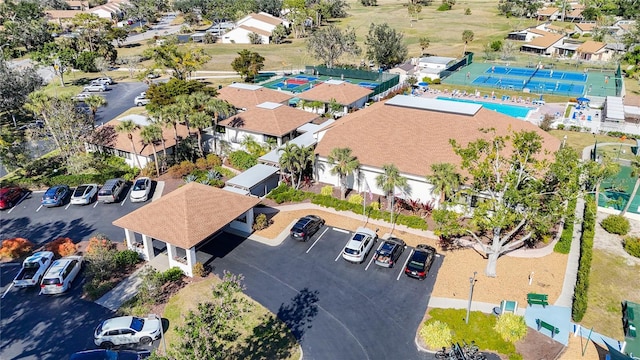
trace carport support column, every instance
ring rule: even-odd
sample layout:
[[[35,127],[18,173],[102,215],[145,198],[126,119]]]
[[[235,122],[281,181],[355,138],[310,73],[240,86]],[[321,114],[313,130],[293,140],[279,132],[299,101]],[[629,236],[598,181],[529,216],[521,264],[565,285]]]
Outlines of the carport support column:
[[[149,261],[154,258],[154,252],[153,248],[152,239],[149,235],[142,234],[143,250],[143,256],[147,259],[145,260]]]
[[[189,272],[186,275],[190,277],[193,277],[193,267],[197,261],[195,247],[190,247],[192,248],[186,249],[187,271]]]
[[[166,243],[167,247],[167,253],[169,260],[169,264],[170,268],[172,266],[176,256],[176,247],[173,245],[169,243]]]
[[[246,212],[246,218],[247,222],[246,223],[248,227],[247,232],[250,233],[251,233],[254,221],[254,209],[252,208]]]
[[[127,246],[128,249],[136,251],[135,250],[135,232],[127,228],[124,229],[125,233],[125,237]]]

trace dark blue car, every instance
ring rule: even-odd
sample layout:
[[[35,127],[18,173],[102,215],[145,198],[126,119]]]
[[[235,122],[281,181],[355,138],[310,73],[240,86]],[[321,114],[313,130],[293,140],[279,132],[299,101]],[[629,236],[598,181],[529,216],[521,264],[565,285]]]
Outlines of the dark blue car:
[[[150,351],[116,351],[100,349],[92,350],[79,352],[72,355],[69,360],[137,360],[144,359],[150,356]]]
[[[65,200],[70,196],[71,192],[69,186],[65,185],[55,185],[57,186],[50,187],[43,195],[41,204],[44,206],[49,207],[59,206],[63,205]]]

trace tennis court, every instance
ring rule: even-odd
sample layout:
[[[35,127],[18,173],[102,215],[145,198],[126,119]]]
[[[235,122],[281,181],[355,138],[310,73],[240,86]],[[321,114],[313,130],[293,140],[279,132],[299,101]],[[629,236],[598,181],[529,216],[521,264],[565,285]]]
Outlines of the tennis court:
[[[293,93],[300,93],[310,89],[315,86],[329,80],[335,79],[332,77],[320,75],[310,75],[300,74],[291,76],[284,77],[261,84],[261,85],[270,89],[291,91]],[[377,89],[380,84],[381,83],[369,80],[365,81],[360,79],[341,77],[342,78],[336,79],[354,84],[373,90]]]
[[[616,96],[616,87],[614,79],[614,72],[606,70],[573,71],[545,68],[529,64],[527,67],[498,65],[490,63],[472,63],[458,69],[442,80],[442,84],[461,85],[468,85],[487,88],[492,90],[501,89],[543,95],[543,94],[564,95],[573,97],[588,96]]]

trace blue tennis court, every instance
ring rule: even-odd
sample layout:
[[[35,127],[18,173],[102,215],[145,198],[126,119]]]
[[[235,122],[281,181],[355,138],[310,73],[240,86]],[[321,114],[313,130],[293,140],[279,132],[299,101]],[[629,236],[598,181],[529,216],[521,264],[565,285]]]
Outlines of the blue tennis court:
[[[303,75],[302,74],[300,75],[295,76],[296,79],[305,79],[309,81],[314,81],[318,80],[318,77],[313,76]]]
[[[531,69],[517,68],[497,66],[494,66],[489,68],[484,72],[487,73],[499,75],[524,76],[528,77],[534,74],[535,69]]]
[[[534,80],[527,83],[527,87],[533,90],[537,90],[541,89],[547,92],[553,93],[555,92],[562,93],[566,93],[578,95],[583,94],[585,89],[585,86],[581,84],[566,83],[554,82],[556,83]]]
[[[585,73],[567,72],[548,69],[535,69],[517,68],[498,66],[492,66],[484,72],[488,74],[499,75],[517,76],[539,78],[548,78],[554,80],[563,80],[577,82],[587,82],[588,75]]]

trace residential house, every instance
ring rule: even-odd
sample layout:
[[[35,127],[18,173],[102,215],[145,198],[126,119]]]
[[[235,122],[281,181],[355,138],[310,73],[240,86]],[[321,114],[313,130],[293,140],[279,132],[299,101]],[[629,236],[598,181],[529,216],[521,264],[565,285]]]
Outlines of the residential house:
[[[593,41],[590,40],[585,42],[576,50],[576,54],[577,58],[582,60],[589,61],[607,61],[611,59],[613,52],[606,48],[606,43]]]
[[[566,10],[564,16],[564,21],[567,22],[579,22],[584,20],[584,16],[582,14],[585,8],[585,5],[577,3],[569,4],[570,8]]]
[[[576,32],[583,36],[586,34],[592,34],[595,29],[597,28],[597,24],[594,22],[591,22],[587,23],[576,23],[574,26],[575,32]]]
[[[45,16],[49,22],[55,23],[61,26],[68,25],[66,24],[71,24],[71,19],[75,17],[78,14],[85,13],[81,10],[45,10]]]
[[[68,0],[66,1],[65,1],[68,6],[69,11],[70,10],[84,10],[89,9],[89,3],[85,1],[73,0]]]
[[[532,29],[528,31],[527,37],[531,36],[531,40],[520,47],[520,51],[533,53],[541,55],[553,55],[556,51],[556,47],[562,44],[565,36],[561,34],[552,33],[545,31],[536,29]]]
[[[250,44],[249,34],[256,33],[260,38],[262,44],[269,44],[272,33],[276,26],[281,25],[285,27],[289,27],[289,22],[264,12],[254,13],[248,15],[236,22],[236,28],[225,33],[222,37],[222,43],[227,43]]]
[[[87,11],[89,13],[94,14],[101,18],[109,19],[110,20],[114,20],[124,14],[121,8],[121,3],[112,1],[102,5],[100,5],[92,8]]]
[[[433,80],[440,78],[440,73],[448,68],[455,63],[457,59],[448,57],[434,56],[429,56],[425,57],[422,57],[417,60],[417,71],[420,82],[425,76]]]
[[[361,164],[358,172],[347,177],[347,187],[359,191],[370,191],[378,195],[385,195],[384,191],[376,185],[376,177],[383,173],[382,167],[386,164],[393,164],[398,168],[401,175],[407,178],[408,186],[404,189],[396,189],[400,197],[418,200],[424,203],[439,200],[439,196],[433,193],[433,186],[427,182],[425,176],[431,174],[431,165],[438,163],[451,163],[459,166],[462,160],[454,152],[448,140],[454,139],[463,146],[480,138],[488,139],[493,135],[482,130],[492,128],[500,135],[523,130],[536,132],[543,138],[543,151],[557,151],[560,146],[560,141],[535,125],[485,108],[478,104],[468,104],[428,98],[398,95],[389,100],[378,102],[364,109],[348,115],[324,129],[316,133],[318,144],[316,148],[315,179],[320,182],[339,186],[338,176],[331,173],[332,166],[326,158],[334,148],[350,148]]]
[[[269,89],[262,86],[242,83],[234,83],[218,90],[217,98],[227,101],[237,109],[247,109],[266,102],[279,103],[286,104],[293,97],[290,93]]]
[[[309,123],[319,118],[319,115],[298,109],[280,103],[266,102],[250,108],[218,123],[218,127],[216,130],[219,134],[219,138],[229,144],[233,150],[241,149],[243,140],[247,137],[251,137],[259,143],[265,145],[273,142],[275,146],[279,146],[298,136],[296,129],[304,124]]]
[[[123,158],[128,165],[134,167],[138,167],[138,161],[140,167],[144,168],[149,163],[153,162],[156,156],[163,156],[163,147],[160,141],[156,145],[157,154],[153,152],[153,146],[144,143],[140,135],[141,129],[149,124],[148,118],[141,115],[130,115],[112,120],[98,127],[97,130],[100,135],[99,141],[92,143],[86,144],[87,151],[92,151],[105,152]],[[131,120],[140,127],[132,133],[132,138],[136,152],[134,153],[131,145],[131,141],[126,133],[119,133],[114,130],[120,122],[126,120]],[[176,142],[173,128],[167,128],[163,127],[162,131],[168,155],[174,154]],[[188,134],[186,126],[181,124],[177,124],[177,131],[179,138],[186,138]]]
[[[546,8],[542,8],[537,11],[536,16],[538,20],[545,21],[549,20],[552,21],[556,20],[560,17],[561,13],[560,9],[556,7],[544,7]]]
[[[347,113],[363,107],[373,92],[372,87],[367,82],[367,86],[356,85],[343,80],[328,80],[321,84],[315,86],[308,90],[298,94],[298,98],[307,102],[319,102],[323,104],[321,108],[317,108],[307,105],[303,106],[304,110],[316,112],[322,114],[328,111],[328,106],[333,100],[343,108],[336,115],[341,116]]]
[[[393,68],[388,70],[389,73],[399,75],[399,83],[403,83],[410,77],[416,75],[416,67],[411,59],[410,60]]]

